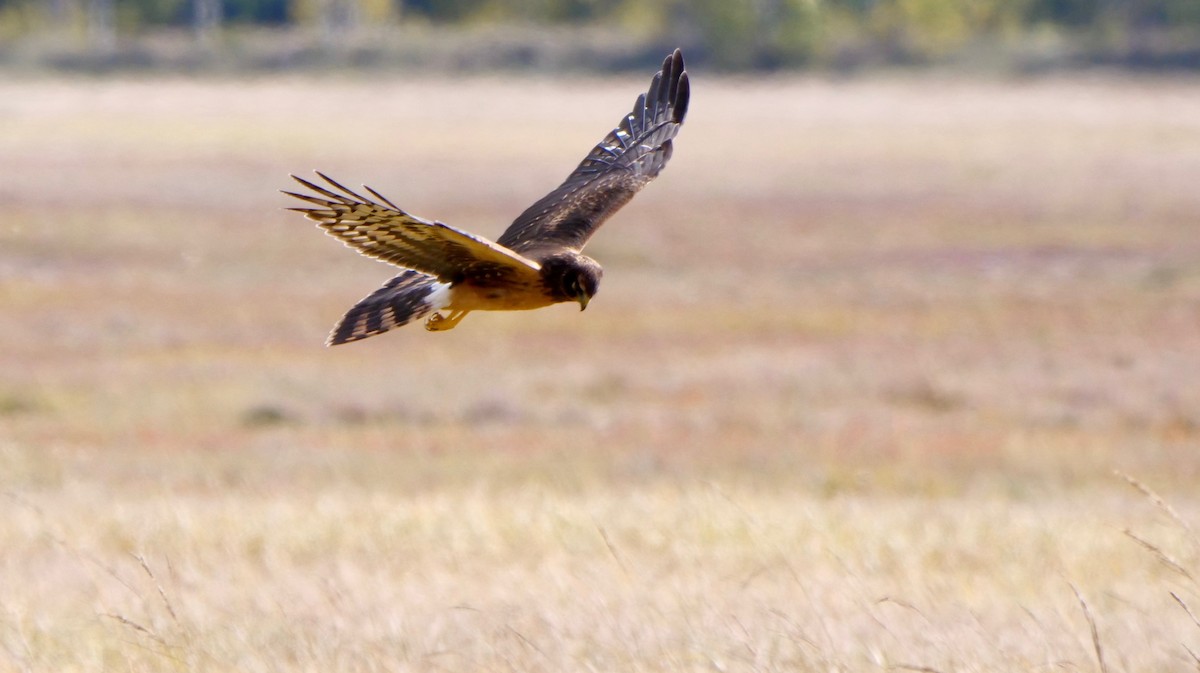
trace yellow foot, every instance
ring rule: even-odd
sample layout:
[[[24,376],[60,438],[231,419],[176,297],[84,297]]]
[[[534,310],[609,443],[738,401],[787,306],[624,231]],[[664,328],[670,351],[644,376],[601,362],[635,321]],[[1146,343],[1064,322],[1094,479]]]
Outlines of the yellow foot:
[[[449,315],[444,317],[439,313],[435,313],[425,322],[425,328],[430,331],[444,331],[452,329],[457,325],[468,312],[466,311],[452,311]]]

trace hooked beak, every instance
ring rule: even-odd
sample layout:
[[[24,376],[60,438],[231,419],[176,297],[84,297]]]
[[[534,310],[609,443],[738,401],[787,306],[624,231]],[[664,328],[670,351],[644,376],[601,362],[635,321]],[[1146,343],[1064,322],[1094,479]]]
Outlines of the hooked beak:
[[[591,298],[585,293],[581,292],[575,297],[581,307],[581,311],[585,310]]]

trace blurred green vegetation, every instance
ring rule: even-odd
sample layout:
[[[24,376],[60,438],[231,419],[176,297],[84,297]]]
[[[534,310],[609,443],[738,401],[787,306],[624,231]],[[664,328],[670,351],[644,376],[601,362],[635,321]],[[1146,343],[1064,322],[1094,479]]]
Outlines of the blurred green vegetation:
[[[324,46],[363,43],[363,33],[374,37],[378,46],[360,54],[359,64],[387,64],[387,46],[378,44],[381,30],[435,33],[509,31],[509,42],[523,42],[524,58],[499,57],[489,65],[486,53],[466,60],[474,67],[523,65],[607,68],[642,66],[668,46],[683,45],[691,57],[710,67],[738,71],[801,67],[848,69],[875,65],[1014,64],[1024,67],[1100,64],[1200,69],[1200,0],[0,0],[0,62],[67,53],[96,58],[140,45],[138,64],[154,66],[157,54],[145,45],[150,36],[194,33],[195,40],[210,50],[228,45],[228,35],[292,35],[289,49],[298,50],[297,43]],[[537,57],[550,41],[588,30],[621,39],[592,38],[585,55],[563,61],[561,54]],[[453,40],[429,39],[422,49],[452,49]],[[321,58],[284,58],[279,65],[319,64]],[[411,56],[390,61],[420,65]]]

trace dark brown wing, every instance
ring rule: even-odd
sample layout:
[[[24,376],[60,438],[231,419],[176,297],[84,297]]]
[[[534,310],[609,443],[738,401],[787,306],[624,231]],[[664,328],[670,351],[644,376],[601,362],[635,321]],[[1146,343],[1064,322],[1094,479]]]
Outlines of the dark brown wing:
[[[318,223],[322,229],[364,255],[402,267],[422,272],[446,282],[456,282],[468,275],[518,276],[531,280],[538,278],[539,264],[487,240],[438,222],[433,222],[408,214],[370,188],[366,188],[380,203],[356,193],[318,172],[319,176],[337,192],[292,175],[295,180],[317,195],[283,192],[315,206],[311,208],[291,208]]]
[[[497,240],[500,245],[536,258],[549,251],[564,248],[580,251],[598,227],[662,170],[672,153],[672,143],[686,115],[690,91],[681,51],[677,49],[664,61],[661,72],[656,73],[646,94],[639,95],[632,111],[586,157],[562,185],[524,211]]]

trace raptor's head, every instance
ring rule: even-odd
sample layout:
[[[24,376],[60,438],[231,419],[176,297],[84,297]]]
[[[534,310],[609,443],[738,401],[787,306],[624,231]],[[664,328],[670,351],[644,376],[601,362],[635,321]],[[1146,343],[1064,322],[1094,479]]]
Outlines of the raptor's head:
[[[541,262],[541,274],[547,292],[556,302],[577,301],[583,310],[597,291],[603,272],[599,264],[590,258],[576,253],[568,252],[548,257]]]

